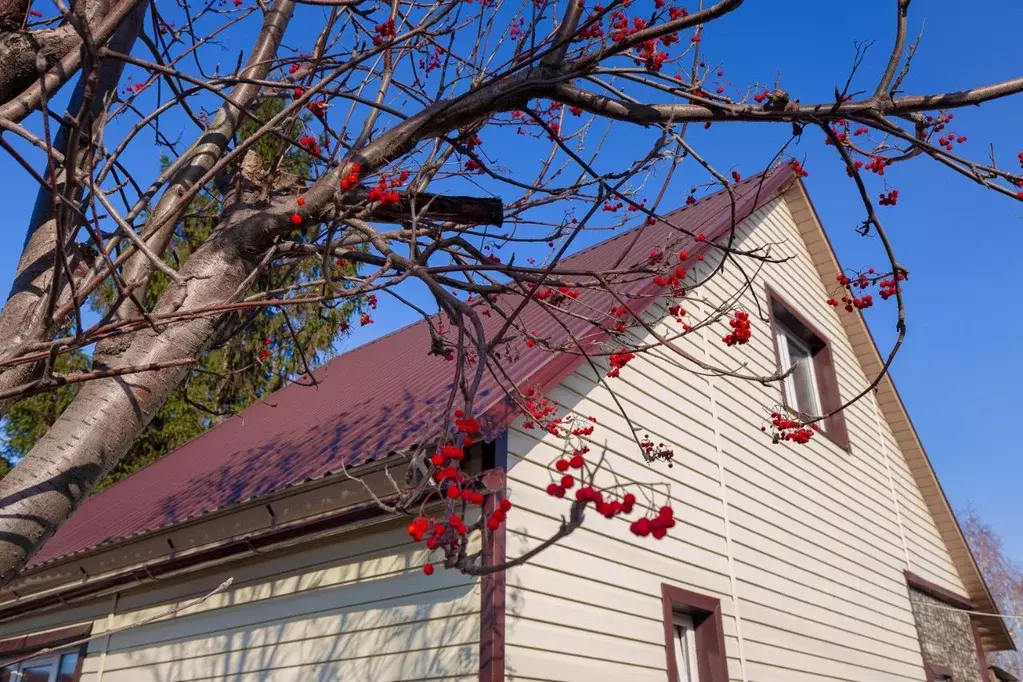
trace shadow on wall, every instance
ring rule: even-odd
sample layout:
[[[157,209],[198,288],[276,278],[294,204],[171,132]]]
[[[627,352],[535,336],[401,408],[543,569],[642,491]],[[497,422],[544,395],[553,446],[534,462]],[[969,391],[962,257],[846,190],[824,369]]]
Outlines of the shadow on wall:
[[[428,578],[420,572],[423,554],[407,545],[357,556],[331,568],[318,567],[256,583],[243,584],[180,617],[114,635],[109,645],[102,682],[181,682],[205,680],[244,682],[324,682],[340,680],[386,682],[390,680],[472,677],[478,675],[480,595],[477,582],[450,571],[440,571]]]

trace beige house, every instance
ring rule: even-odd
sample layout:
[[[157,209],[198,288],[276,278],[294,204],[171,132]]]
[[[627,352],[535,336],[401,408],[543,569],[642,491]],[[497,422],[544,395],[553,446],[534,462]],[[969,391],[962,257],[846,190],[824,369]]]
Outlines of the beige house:
[[[508,574],[479,579],[444,570],[425,576],[426,549],[370,503],[365,487],[342,473],[358,474],[375,489],[386,490],[385,466],[401,471],[402,455],[446,388],[452,365],[425,355],[430,338],[417,324],[341,356],[315,372],[319,387],[289,386],[84,504],[12,586],[0,594],[0,660],[7,661],[1,680],[87,680],[91,682],[500,680],[742,682],[987,680],[986,652],[1013,647],[1001,619],[967,614],[964,610],[992,612],[994,605],[894,385],[886,377],[807,445],[775,444],[759,427],[778,403],[825,410],[866,390],[882,362],[862,317],[826,305],[840,268],[801,182],[787,166],[738,184],[741,245],[769,244],[786,262],[766,268],[739,304],[766,315],[754,320],[752,341],[739,349],[726,349],[714,327],[685,336],[683,350],[717,364],[745,360],[751,373],[768,374],[786,362],[806,381],[768,386],[687,372],[664,352],[639,355],[613,384],[633,423],[674,449],[674,467],[643,462],[607,390],[579,358],[543,353],[512,365],[513,379],[536,386],[568,412],[598,419],[592,439],[619,478],[669,483],[678,525],[661,541],[633,536],[627,520],[590,515],[578,531]],[[487,550],[489,562],[517,556],[553,534],[569,504],[545,494],[559,442],[514,418],[490,386],[486,410],[489,438],[471,447],[472,466],[493,470],[490,482],[506,486],[515,507]],[[610,262],[628,248],[641,255],[677,232],[660,224],[638,235],[619,236],[575,256],[578,267]],[[717,239],[730,227],[730,211],[720,193],[666,219]],[[724,299],[742,284],[740,273],[727,269],[700,293],[711,301]],[[643,318],[656,330],[669,324],[660,302],[644,303]],[[230,577],[230,586],[201,599]],[[711,251],[701,268],[717,263]]]

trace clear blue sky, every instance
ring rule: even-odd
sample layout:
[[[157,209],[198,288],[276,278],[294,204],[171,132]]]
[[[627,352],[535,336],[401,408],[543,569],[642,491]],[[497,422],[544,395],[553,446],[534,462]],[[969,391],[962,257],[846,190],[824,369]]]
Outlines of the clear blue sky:
[[[901,191],[898,207],[883,209],[882,218],[911,277],[907,289],[909,339],[894,366],[894,376],[947,494],[956,507],[971,501],[1004,538],[1011,553],[1023,560],[1023,532],[1018,494],[1023,475],[1020,446],[1007,425],[1023,414],[1023,326],[1014,301],[1023,242],[1023,204],[985,192],[924,158],[889,170],[889,181]],[[804,102],[828,101],[847,76],[855,41],[875,40],[856,83],[865,89],[882,69],[894,31],[894,0],[879,0],[841,5],[814,0],[748,1],[740,11],[714,24],[703,36],[708,63],[722,63],[727,79],[737,84],[772,83],[780,73],[782,87]],[[1023,8],[1017,0],[994,0],[966,5],[948,0],[917,1],[910,10],[913,32],[926,19],[924,38],[905,90],[915,94],[959,89],[1021,75],[1018,32],[1023,22]],[[862,213],[852,186],[818,132],[810,132],[792,154],[807,161],[809,191],[844,265],[855,268],[880,262],[877,244],[858,237],[853,230]],[[694,131],[690,140],[714,163],[752,173],[764,166],[787,136],[787,128],[715,125],[710,131]],[[956,114],[954,130],[970,138],[962,150],[983,157],[992,143],[1002,163],[1011,167],[1023,145],[1023,97]],[[31,181],[5,157],[2,195],[8,220],[0,235],[0,289],[9,288],[35,191]],[[354,345],[409,322],[409,314],[390,308],[378,312],[376,325],[356,332],[346,345]],[[883,350],[893,337],[891,306],[880,306],[867,316]],[[318,16],[306,8],[288,36],[310,35]],[[497,158],[523,153],[515,144],[495,143],[486,151]],[[125,160],[141,167],[155,167],[154,155],[137,152]],[[617,149],[624,150],[634,132],[622,127]],[[233,63],[237,47],[228,43],[224,63]],[[692,170],[678,186],[703,179]],[[605,154],[606,163],[615,163],[615,145]],[[668,209],[684,200],[681,194],[663,205]]]

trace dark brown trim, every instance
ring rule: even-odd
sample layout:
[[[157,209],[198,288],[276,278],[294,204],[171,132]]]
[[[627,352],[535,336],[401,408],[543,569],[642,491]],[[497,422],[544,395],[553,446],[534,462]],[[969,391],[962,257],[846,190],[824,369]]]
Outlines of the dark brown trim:
[[[505,630],[506,584],[505,573],[501,571],[484,575],[481,580],[481,632],[479,656],[479,682],[505,682]],[[499,489],[501,498],[506,494],[507,448],[508,432],[504,431],[493,443],[487,444],[484,457],[485,464],[490,470],[485,474],[484,483],[489,490]],[[506,557],[506,530],[503,523],[496,532],[490,534],[485,560],[488,565],[495,565],[504,562]],[[496,496],[490,495],[483,511],[488,515],[497,504]]]
[[[74,682],[78,682],[81,678],[87,651],[87,644],[82,644],[78,651],[78,657],[76,667],[72,679]],[[59,664],[59,658],[58,660],[58,666]]]
[[[92,623],[82,625],[67,627],[42,633],[22,636],[0,640],[0,665],[4,661],[21,658],[36,651],[62,646],[87,637],[91,634]]]
[[[664,624],[668,682],[677,682],[679,678],[677,662],[675,656],[673,615],[683,613],[692,617],[695,630],[696,650],[699,679],[703,682],[728,682],[728,672],[720,600],[670,585],[662,582],[662,603]]]
[[[804,332],[801,336],[808,335],[807,344],[813,352],[814,365],[822,411],[828,413],[838,409],[842,404],[830,341],[828,337],[769,285],[765,285],[768,305],[768,314],[775,357],[776,366],[781,368],[780,355],[777,343],[777,331],[780,326],[790,327],[796,325],[805,329],[788,329],[793,332]],[[848,450],[850,446],[844,412],[840,411],[825,419],[825,427],[820,433],[843,449]],[[790,325],[778,320],[774,310],[775,304],[784,309],[786,315],[792,318]],[[779,382],[781,402],[787,409],[795,409],[788,404],[783,385]]]
[[[903,574],[908,585],[913,588],[949,605],[958,608],[970,610],[974,610],[974,604],[968,599],[921,577],[913,572],[906,570]]]
[[[926,682],[936,682],[936,676],[943,676],[948,677],[949,680],[955,681],[950,668],[948,666],[924,663],[926,678]]]
[[[971,614],[970,619],[971,630],[973,634],[978,660],[980,675],[980,679],[984,682],[989,682],[990,676],[988,669],[987,657],[982,642],[978,626],[978,619]]]

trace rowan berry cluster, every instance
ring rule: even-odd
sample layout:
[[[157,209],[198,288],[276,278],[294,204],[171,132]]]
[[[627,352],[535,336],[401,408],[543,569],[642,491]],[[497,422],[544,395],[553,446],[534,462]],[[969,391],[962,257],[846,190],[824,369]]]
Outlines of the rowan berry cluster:
[[[799,444],[805,444],[810,442],[814,434],[819,430],[819,426],[815,423],[808,428],[801,422],[790,418],[779,412],[771,412],[770,424],[773,431],[773,443],[787,441]],[[762,425],[761,430],[766,431],[767,427]]]
[[[662,442],[655,445],[647,433],[639,443],[642,454],[646,462],[651,463],[658,461],[666,462],[669,468],[673,467],[674,451],[668,447]]]
[[[392,18],[384,22],[375,26],[376,35],[373,38],[373,44],[376,46],[380,46],[390,39],[394,37],[396,33],[395,28],[395,20]]]
[[[880,194],[879,199],[879,204],[885,206],[893,206],[897,204],[899,193],[898,189],[891,189],[889,192]]]
[[[607,376],[611,378],[615,378],[619,376],[621,369],[625,367],[628,363],[636,357],[635,354],[623,348],[617,352],[611,354],[609,360],[611,369],[607,372]]]
[[[730,347],[736,345],[744,345],[748,343],[751,337],[751,327],[748,313],[741,311],[736,311],[729,323],[733,331],[722,338],[723,342]]]

